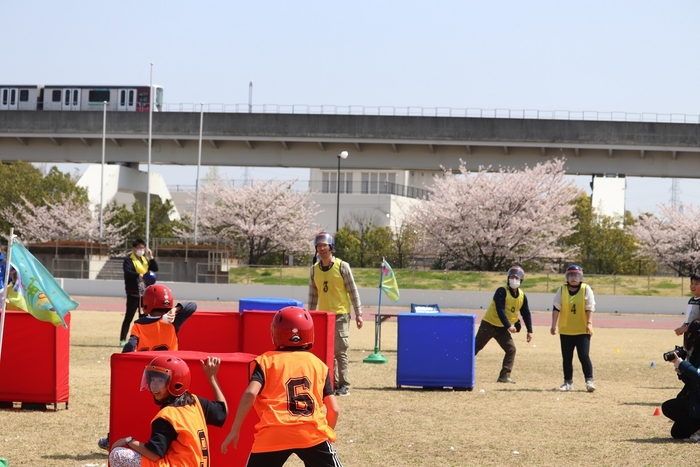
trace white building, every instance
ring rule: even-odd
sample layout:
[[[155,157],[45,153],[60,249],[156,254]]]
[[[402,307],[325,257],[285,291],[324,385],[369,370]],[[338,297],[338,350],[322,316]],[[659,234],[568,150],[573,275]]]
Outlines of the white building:
[[[320,207],[321,212],[316,218],[316,222],[325,230],[335,233],[337,221],[339,229],[348,224],[352,229],[359,221],[364,223],[371,221],[374,225],[383,227],[388,226],[395,230],[399,228],[412,207],[428,194],[427,190],[432,184],[432,176],[441,172],[394,170],[373,171],[363,170],[341,170],[339,184],[337,170],[310,169],[309,189],[315,192],[314,200]]]

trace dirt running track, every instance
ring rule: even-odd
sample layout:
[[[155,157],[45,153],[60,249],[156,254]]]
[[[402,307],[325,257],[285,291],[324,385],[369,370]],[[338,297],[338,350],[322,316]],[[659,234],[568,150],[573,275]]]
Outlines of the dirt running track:
[[[682,324],[684,318],[680,311],[677,316],[661,315],[643,315],[600,313],[593,314],[594,328],[625,328],[673,330]],[[114,297],[75,296],[73,298],[80,303],[80,310],[119,312],[125,312],[125,298]],[[238,302],[210,301],[197,301],[199,311],[238,311]],[[551,312],[532,312],[534,326],[551,326]],[[458,313],[472,313],[476,315],[479,322],[485,310],[447,309],[443,312]],[[382,307],[382,311],[396,312],[407,311],[401,307]],[[365,315],[376,313],[376,307],[362,307]],[[373,317],[365,316],[365,320],[371,320]]]

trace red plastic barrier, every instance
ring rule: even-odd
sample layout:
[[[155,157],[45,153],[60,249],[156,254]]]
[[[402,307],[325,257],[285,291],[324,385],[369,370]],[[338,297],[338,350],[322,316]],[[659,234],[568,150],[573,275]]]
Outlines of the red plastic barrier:
[[[61,403],[69,401],[69,361],[70,339],[70,312],[65,317],[67,328],[57,327],[50,323],[38,320],[25,311],[6,311],[4,332],[0,360],[0,401],[9,402]]]
[[[155,356],[162,356],[165,352],[135,352],[123,354],[113,354],[111,358],[110,425],[110,444],[123,437],[132,436],[138,441],[145,442],[150,438],[150,422],[157,413],[159,408],[153,401],[153,396],[147,391],[139,391],[144,368]],[[229,354],[224,353],[215,355],[221,358],[221,366],[217,378],[228,403],[229,412],[224,428],[208,427],[210,446],[210,465],[244,466],[252,446],[254,426],[259,420],[254,410],[251,410],[244,423],[237,449],[230,447],[226,455],[220,452],[221,445],[230,430],[240,398],[248,383],[249,362],[255,359],[254,355],[241,353]],[[214,399],[212,391],[203,371],[200,360],[214,353],[187,351],[168,352],[186,361],[192,374],[190,392],[210,400]]]
[[[274,349],[271,338],[270,327],[275,312],[258,310],[250,311],[246,310],[241,314],[242,318],[240,330],[240,351],[257,355]],[[334,356],[335,314],[323,311],[310,311],[314,324],[314,343],[311,352],[324,362],[329,368],[331,376],[333,374]]]
[[[215,312],[197,311],[182,325],[178,334],[179,338],[179,349],[186,350],[220,353],[232,353],[241,351],[239,344],[239,331],[241,314],[237,312]]]
[[[273,350],[270,332],[270,326],[275,312],[271,311],[254,310],[241,313],[233,312],[219,312],[197,311],[181,327],[179,333],[179,349],[184,350],[223,353],[241,352],[259,355],[268,350]],[[314,322],[315,340],[312,352],[327,364],[332,374],[333,370],[334,356],[335,314],[322,311],[311,311],[311,315]]]

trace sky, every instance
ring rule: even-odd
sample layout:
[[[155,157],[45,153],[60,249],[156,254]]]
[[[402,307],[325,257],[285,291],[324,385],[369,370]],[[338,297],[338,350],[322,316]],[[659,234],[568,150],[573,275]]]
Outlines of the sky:
[[[700,4],[697,0],[659,1],[476,1],[358,0],[351,2],[209,0],[205,2],[170,0],[103,2],[80,0],[5,0],[1,9],[4,20],[0,33],[0,44],[14,44],[3,48],[0,84],[148,84],[153,63],[153,83],[163,86],[165,104],[190,103],[248,104],[251,80],[253,104],[424,107],[559,110],[699,115],[700,107],[698,88],[700,65],[696,50]],[[660,202],[670,203],[671,179],[627,178],[627,209],[633,212],[656,210]],[[164,175],[168,185],[195,185],[195,171],[186,168],[157,166],[151,170]],[[251,168],[248,173],[253,178],[308,179],[308,170]],[[681,179],[681,201],[691,204],[700,187],[700,180]],[[219,172],[233,179],[243,179],[243,168],[230,168]],[[586,188],[590,179],[578,178],[579,186]],[[74,171],[74,165],[60,164],[61,170]]]

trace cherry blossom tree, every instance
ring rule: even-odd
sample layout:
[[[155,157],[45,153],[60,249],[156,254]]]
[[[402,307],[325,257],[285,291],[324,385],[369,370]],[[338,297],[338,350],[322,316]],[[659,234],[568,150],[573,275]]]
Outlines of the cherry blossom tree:
[[[310,242],[318,228],[312,223],[319,207],[311,201],[312,191],[296,192],[291,189],[295,181],[255,180],[249,185],[235,187],[232,181],[211,177],[203,185],[200,194],[198,221],[202,237],[214,237],[227,239],[242,250],[249,264],[255,264],[266,255],[279,252],[296,253],[307,253],[312,250]]]
[[[660,263],[668,265],[680,274],[698,271],[700,264],[700,211],[692,205],[683,205],[680,211],[661,203],[659,216],[644,214],[640,215],[637,221],[629,230],[640,241],[642,253],[651,256]]]
[[[87,201],[74,193],[66,196],[58,195],[56,199],[44,199],[42,205],[36,205],[22,195],[19,202],[0,210],[0,214],[8,223],[14,227],[26,242],[42,242],[72,239],[90,239],[99,240],[99,213],[92,215]],[[103,236],[102,241],[113,247],[118,246],[123,240],[124,232],[130,225],[116,226],[109,224],[111,216],[115,214],[105,209],[103,220]]]
[[[444,176],[435,176],[433,189],[429,199],[414,209],[410,218],[410,223],[423,229],[426,242],[442,260],[442,266],[482,270],[504,270],[514,261],[528,261],[543,257],[552,258],[561,257],[564,253],[561,239],[571,233],[575,220],[572,216],[574,201],[581,193],[574,183],[564,177],[564,159],[554,159],[523,170],[501,168],[494,172],[489,168],[481,167],[475,174],[468,171],[461,160],[458,174],[444,168]],[[568,250],[569,256],[576,252]]]

